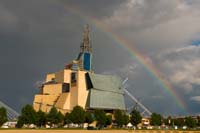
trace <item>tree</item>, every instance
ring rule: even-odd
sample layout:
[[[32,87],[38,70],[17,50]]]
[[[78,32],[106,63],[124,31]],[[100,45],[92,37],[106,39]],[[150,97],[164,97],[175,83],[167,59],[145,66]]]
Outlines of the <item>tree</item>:
[[[64,117],[60,111],[59,113],[55,107],[52,107],[48,114],[47,115],[47,120],[50,124],[52,127],[52,125],[61,123],[64,119]]]
[[[136,110],[134,110],[131,112],[131,116],[130,121],[132,124],[132,125],[136,126],[141,122],[142,116],[139,114],[141,113]]]
[[[64,120],[64,115],[59,111],[57,115],[57,121],[58,123],[62,123]]]
[[[24,120],[25,121],[23,117],[21,116],[19,116],[18,119],[16,126],[18,128],[22,128],[24,124]]]
[[[105,126],[106,122],[106,113],[102,110],[95,110],[94,115],[95,113],[95,118],[97,122],[97,126],[100,127],[100,128]]]
[[[126,112],[124,112],[120,110],[115,110],[114,112],[115,122],[117,123],[118,127],[122,127],[124,125],[128,124],[129,118],[125,113]]]
[[[121,110],[116,110],[115,109],[114,114],[115,121],[118,127],[122,127],[123,125],[123,115]]]
[[[164,121],[165,125],[172,126],[174,124],[174,120],[170,117],[172,116],[168,116],[168,117],[164,119]]]
[[[185,126],[184,125],[185,123],[183,118],[177,118],[175,119],[174,120],[174,125],[178,126],[179,127]]]
[[[0,126],[1,126],[8,120],[7,117],[7,112],[5,108],[3,107],[1,107],[0,110]]]
[[[36,118],[37,120],[36,116],[37,118],[36,113],[36,112],[31,105],[26,105],[22,108],[21,115],[18,119],[17,126],[17,127],[21,127],[25,124],[36,124]]]
[[[58,113],[56,108],[54,107],[53,106],[47,115],[47,120],[50,124],[52,127],[53,124],[57,124],[57,119],[56,121],[57,113]]]
[[[80,124],[79,125],[84,123],[85,121],[85,112],[83,108],[79,106],[75,106],[70,114],[70,116],[69,116],[71,121],[74,123]]]
[[[85,117],[85,122],[89,124],[90,124],[94,121],[94,117],[92,113],[90,112],[86,112]]]
[[[72,122],[70,118],[70,113],[67,112],[64,117],[64,125],[67,124],[73,123]]]
[[[36,125],[39,127],[45,126],[45,125],[47,121],[47,117],[45,113],[40,110],[39,110],[36,115],[37,117],[36,121]]]
[[[124,115],[123,117],[124,125],[127,125],[129,122],[129,116],[125,114]]]
[[[186,117],[185,119],[185,123],[187,127],[192,128],[196,127],[196,123],[194,119],[193,118],[189,116],[190,117]]]
[[[150,124],[154,126],[160,126],[162,122],[162,116],[160,114],[154,113],[151,115],[151,119]]]
[[[200,116],[197,116],[197,126],[200,126]]]
[[[111,125],[112,123],[112,115],[107,115],[106,118],[106,124],[104,125]]]

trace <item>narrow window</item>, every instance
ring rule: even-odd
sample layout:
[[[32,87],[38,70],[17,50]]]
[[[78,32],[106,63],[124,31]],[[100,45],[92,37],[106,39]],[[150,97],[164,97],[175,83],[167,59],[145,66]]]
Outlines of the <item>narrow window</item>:
[[[77,73],[76,72],[72,72],[71,75],[71,85],[76,85],[77,81]]]

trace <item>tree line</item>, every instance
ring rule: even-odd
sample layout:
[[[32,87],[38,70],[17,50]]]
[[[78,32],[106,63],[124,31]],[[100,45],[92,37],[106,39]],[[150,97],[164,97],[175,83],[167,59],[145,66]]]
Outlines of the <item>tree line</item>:
[[[86,123],[90,124],[95,121],[97,122],[97,127],[99,128],[103,128],[107,126],[112,124],[113,120],[111,114],[107,114],[104,110],[97,109],[97,110],[86,111],[81,107],[76,105],[70,113],[63,114],[60,112],[54,107],[52,107],[50,111],[47,113],[42,112],[41,110],[37,112],[35,111],[31,105],[27,105],[22,108],[21,115],[18,119],[17,126],[19,128],[23,127],[24,124],[28,125],[33,124],[37,126],[38,127],[43,127],[47,124],[52,127],[56,126],[58,127],[62,127],[67,124],[71,124],[72,123],[77,124],[82,128],[84,123]],[[115,120],[114,121],[117,125],[117,127],[121,127],[124,125],[128,124],[129,120],[133,125],[137,125],[140,122],[142,117],[141,116],[139,112],[135,111],[136,112],[133,111],[130,120],[129,117],[125,112],[120,110],[116,110],[115,112],[114,110],[114,116]]]
[[[191,129],[193,128],[200,127],[200,116],[198,116],[195,118],[191,117],[193,116],[181,117],[173,118],[170,116],[166,118],[163,118],[160,114],[154,113],[151,115],[150,124],[150,125],[155,126],[159,126],[163,125],[167,126],[172,127],[176,126],[180,128],[180,127],[187,126],[187,128]]]
[[[142,117],[139,111],[135,110],[133,110],[130,114],[126,114],[126,112],[125,111],[117,110],[114,111],[113,115],[105,112],[106,111],[102,110],[97,109],[97,110],[86,111],[81,107],[76,105],[70,113],[63,114],[60,112],[54,107],[52,107],[50,111],[47,113],[41,111],[41,110],[37,112],[33,109],[32,105],[26,105],[21,109],[21,114],[18,118],[17,123],[17,127],[21,129],[24,125],[28,125],[33,124],[40,128],[45,127],[45,125],[49,125],[51,127],[63,127],[64,125],[68,125],[72,123],[74,124],[78,124],[79,127],[82,128],[84,123],[86,123],[90,124],[95,121],[97,122],[97,127],[99,128],[103,128],[114,123],[115,127],[121,128],[128,124],[129,122],[134,126],[136,127],[140,122],[141,124]],[[169,126],[175,126],[175,125],[179,127],[187,126],[189,128],[194,128],[198,126],[200,126],[200,117],[197,117],[197,119],[193,119],[192,117],[177,118],[173,118],[169,116],[168,118],[163,118],[160,114],[154,113],[152,113],[150,120],[150,125],[155,126],[160,126],[164,124],[164,125]],[[7,117],[6,109],[2,107],[0,109],[0,126],[1,126],[8,120]]]
[[[18,118],[17,123],[17,128],[21,128],[25,125],[29,125],[33,124],[37,126],[42,128],[43,127],[47,124],[52,127],[56,126],[57,127],[63,127],[64,125],[73,123],[79,125],[79,127],[83,127],[83,124],[86,123],[90,124],[95,121],[97,122],[97,127],[102,128],[112,124],[113,122],[116,123],[117,127],[121,128],[122,127],[130,122],[134,125],[136,125],[140,122],[142,117],[141,116],[139,112],[135,110],[131,113],[131,117],[124,112],[126,111],[116,110],[115,110],[113,115],[108,113],[108,114],[103,110],[98,109],[96,110],[86,111],[81,107],[76,105],[70,113],[63,114],[60,112],[54,107],[52,107],[50,111],[48,113],[42,112],[40,109],[37,113],[34,109],[32,105],[26,105],[21,109],[21,114]],[[4,108],[0,108],[0,126],[8,120],[7,117],[6,109]],[[114,122],[112,117],[116,118],[115,119]]]

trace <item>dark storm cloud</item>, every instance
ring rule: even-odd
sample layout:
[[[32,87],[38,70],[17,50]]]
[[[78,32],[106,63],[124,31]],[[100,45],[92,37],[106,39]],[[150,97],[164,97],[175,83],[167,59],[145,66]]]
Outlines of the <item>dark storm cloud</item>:
[[[80,43],[80,34],[75,36],[77,29],[80,31],[82,28],[82,22],[75,17],[71,16],[66,12],[62,10],[62,6],[51,1],[43,0],[44,1],[33,0],[35,1],[28,0],[10,1],[6,0],[4,1],[0,1],[0,58],[1,61],[0,64],[1,69],[0,70],[1,75],[0,78],[1,85],[0,90],[0,99],[13,107],[18,110],[26,103],[31,103],[36,90],[34,85],[36,81],[40,80],[44,80],[45,73],[51,72],[57,69],[62,68],[67,60],[70,60],[75,52],[78,51],[78,46],[76,50],[72,44]],[[78,28],[71,28],[74,24]],[[69,17],[72,19],[65,19]],[[69,32],[64,32],[67,30]],[[68,38],[73,38],[71,40]],[[72,24],[72,20],[74,21]]]
[[[36,84],[44,80],[47,73],[51,73],[63,68],[65,64],[76,58],[79,51],[79,46],[82,40],[82,36],[83,26],[88,22],[92,27],[91,33],[93,49],[93,57],[94,69],[96,73],[101,73],[115,70],[113,74],[117,74],[123,78],[129,77],[129,91],[138,98],[141,98],[142,102],[152,111],[167,114],[181,114],[181,110],[177,109],[176,105],[173,98],[163,90],[163,86],[159,84],[157,80],[137,61],[128,54],[129,51],[125,50],[106,33],[102,31],[90,23],[90,20],[83,20],[85,16],[81,16],[66,9],[65,5],[78,8],[83,14],[98,18],[101,22],[113,27],[113,31],[125,36],[131,42],[136,42],[134,47],[140,51],[144,51],[145,55],[155,64],[160,67],[161,73],[167,73],[172,72],[174,74],[180,71],[172,67],[168,64],[170,68],[163,67],[158,64],[168,60],[173,64],[174,63],[169,56],[162,56],[163,51],[167,49],[174,51],[174,56],[178,52],[177,47],[182,48],[184,40],[188,41],[199,29],[199,17],[195,17],[197,8],[188,8],[188,6],[179,2],[179,0],[169,1],[162,1],[154,0],[154,2],[147,0],[54,0],[0,0],[0,6],[0,84],[0,99],[19,111],[22,106],[27,103],[31,104],[35,93],[38,92]],[[194,60],[194,65],[199,57],[199,51],[195,55],[192,49],[191,52],[182,53],[180,58],[174,58],[177,63],[181,58],[190,57]],[[186,95],[185,99],[192,99],[199,96],[199,84],[194,84],[191,82],[192,86],[196,85],[192,93]],[[191,112],[198,112],[195,101],[191,105],[189,100],[188,104],[191,108]],[[155,59],[160,53],[163,58],[156,63]],[[191,69],[184,69],[183,73],[189,70],[195,70],[191,65]],[[191,61],[185,62],[182,66],[188,65]],[[134,104],[129,98],[128,105]],[[191,71],[191,77],[193,76],[193,71]],[[182,17],[176,17],[177,14]],[[150,30],[144,30],[145,27]],[[135,64],[139,66],[135,68]],[[122,71],[121,75],[118,71]],[[186,82],[190,81],[187,78]],[[174,23],[167,23],[172,21]]]
[[[0,80],[1,85],[0,88],[0,99],[18,111],[23,105],[28,103],[31,104],[35,93],[38,91],[35,84],[39,81],[43,81],[45,78],[45,74],[53,72],[63,68],[65,64],[69,62],[76,57],[79,51],[79,46],[82,40],[82,33],[83,27],[86,22],[82,20],[77,16],[72,14],[64,9],[64,5],[61,1],[45,0],[19,0],[15,1],[11,0],[1,0],[0,3],[0,72]],[[113,48],[113,44],[112,40],[108,38],[104,42],[105,36],[104,34],[96,32],[92,40],[94,44],[94,49],[95,55],[101,55],[99,56],[94,56],[94,59],[103,61],[100,63],[94,60],[96,71],[102,71],[107,68],[113,67],[109,61],[115,56],[119,56],[117,52],[113,56],[109,54],[109,49]],[[80,1],[68,1],[64,4],[70,3],[71,4],[80,4],[81,9],[90,12],[89,9],[96,11],[94,12],[100,16],[108,14],[112,12],[112,7],[120,3],[120,1],[109,1],[105,6],[100,2],[85,1],[84,3]],[[105,46],[110,48],[104,50],[105,54],[103,54],[101,49]],[[116,65],[116,60],[111,63]],[[117,47],[115,51],[121,51]],[[98,67],[101,63],[106,65],[101,65],[102,67]],[[109,60],[102,60],[102,58],[106,58]],[[99,35],[98,40],[95,36]],[[126,57],[120,56],[124,58]]]
[[[86,14],[96,17],[100,18],[104,17],[108,17],[112,15],[115,10],[123,3],[125,3],[129,0],[58,0],[69,6],[72,5],[73,7],[77,7]]]

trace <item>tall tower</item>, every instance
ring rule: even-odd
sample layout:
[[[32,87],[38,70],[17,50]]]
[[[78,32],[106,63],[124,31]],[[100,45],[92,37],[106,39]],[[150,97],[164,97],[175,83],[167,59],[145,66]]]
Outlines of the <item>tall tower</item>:
[[[89,33],[90,31],[88,23],[85,27],[83,34],[83,41],[80,47],[82,53],[91,53],[92,52],[92,48],[90,42],[90,38]]]
[[[92,69],[92,48],[90,40],[90,36],[89,34],[90,32],[89,25],[87,24],[84,29],[83,36],[83,40],[80,47],[80,52],[78,57],[77,60],[79,62],[79,66],[80,70],[91,71]]]

